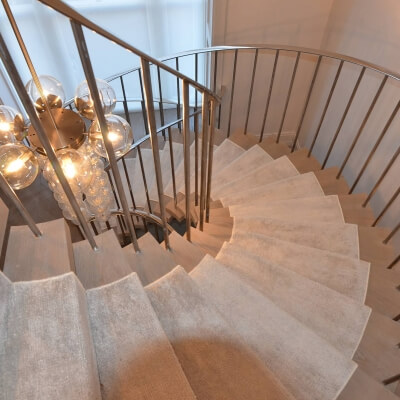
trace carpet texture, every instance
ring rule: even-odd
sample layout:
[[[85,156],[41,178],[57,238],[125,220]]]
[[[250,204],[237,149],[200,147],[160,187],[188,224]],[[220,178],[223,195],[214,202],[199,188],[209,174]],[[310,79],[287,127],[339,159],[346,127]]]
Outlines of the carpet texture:
[[[258,233],[267,236],[300,244],[305,246],[312,247],[337,253],[354,258],[359,258],[359,246],[358,229],[357,225],[351,224],[337,224],[287,221],[270,218],[256,217],[235,217],[234,222],[233,231],[238,232]]]
[[[314,222],[333,223],[344,223],[343,213],[337,196],[327,196],[323,197],[315,197],[275,201],[262,205],[251,205],[250,207],[243,205],[235,205],[229,207],[230,215],[235,217],[240,216],[256,217],[260,216],[278,219],[287,221],[302,222],[306,222],[310,221]]]
[[[255,188],[261,185],[265,185],[277,181],[291,177],[300,174],[287,157],[285,156],[270,162],[264,166],[257,169],[254,169],[246,175],[236,180],[232,180],[225,185],[213,188],[211,196],[214,199],[219,199],[238,192]]]
[[[103,400],[126,400],[130,399],[147,400],[167,400],[171,399],[182,400],[194,400],[195,397],[185,377],[178,361],[136,274],[133,273],[125,278],[109,285],[87,291],[88,307],[94,344],[96,352]]]
[[[228,183],[232,180],[232,176],[238,179],[246,175],[255,168],[259,168],[267,164],[274,159],[266,153],[259,145],[255,145],[238,157],[231,163],[222,167],[219,171],[214,168],[213,169],[214,172],[213,187],[218,187],[224,185]]]
[[[231,241],[232,245],[241,247],[265,260],[272,263],[283,266],[293,271],[343,294],[360,303],[364,303],[368,283],[369,269],[369,263],[337,254],[301,245],[294,243],[272,238],[258,234],[243,233],[233,233]]]
[[[274,303],[240,279],[211,257],[206,256],[199,265],[191,272],[191,276],[201,288],[205,296],[210,299],[241,336],[276,374],[297,400],[330,400],[335,399],[350,378],[356,368],[356,364],[350,359],[344,356],[328,343],[287,313],[278,307]]]
[[[271,300],[279,307],[293,316],[316,333],[349,358],[353,357],[358,346],[371,312],[369,308],[329,288],[281,266],[275,265],[254,255],[240,247],[225,243],[216,259],[226,266],[238,276]]]
[[[286,400],[293,399],[271,372],[247,346],[244,341],[207,299],[202,296],[196,285],[180,266],[166,276],[146,288],[147,293],[159,319],[172,345],[193,390],[199,400],[258,400],[262,399],[277,400]]]
[[[249,206],[264,205],[271,201],[310,197],[321,197],[325,195],[317,179],[313,173],[307,173],[282,180],[246,191],[237,192],[237,193],[229,195],[220,199],[224,206],[237,205],[245,205]]]
[[[40,281],[22,282],[14,283],[6,323],[7,334],[1,350],[2,362],[0,362],[0,379],[1,397],[5,399],[26,400],[53,400],[59,398],[82,400],[100,399],[100,388],[94,350],[89,325],[85,292],[81,284],[72,272],[61,276]]]

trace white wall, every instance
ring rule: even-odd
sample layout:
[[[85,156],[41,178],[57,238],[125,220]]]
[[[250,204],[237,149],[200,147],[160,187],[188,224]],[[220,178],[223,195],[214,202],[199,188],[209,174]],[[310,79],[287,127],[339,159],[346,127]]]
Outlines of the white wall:
[[[317,2],[312,0],[251,0],[247,1],[233,0],[214,0],[213,33],[213,45],[275,44],[317,48],[321,45],[333,0],[322,0]],[[265,134],[273,134],[278,130],[295,61],[295,53],[282,52],[278,64],[278,71],[274,81],[273,98],[268,115]],[[250,113],[248,131],[257,134],[261,132],[268,87],[274,61],[274,51],[261,51],[259,55],[254,87],[254,100]],[[308,85],[311,79],[316,57],[301,57],[291,100],[283,129],[286,133],[291,134],[295,131]],[[239,93],[244,97],[233,103],[232,131],[243,128],[246,117],[247,105],[242,102],[247,100],[250,87],[254,52],[248,51],[247,54],[241,51],[238,60],[235,96]],[[233,64],[233,52],[225,55],[219,63],[219,78],[226,89],[224,98],[223,109],[229,110]],[[226,128],[228,112],[221,114],[224,120],[222,126]]]
[[[213,45],[234,44],[284,44],[318,48],[322,41],[333,0],[246,0],[214,0],[213,35]]]
[[[400,2],[396,0],[334,0],[324,36],[321,44],[321,48],[351,56],[379,65],[387,69],[400,72],[400,55],[399,51],[400,35]],[[371,149],[399,98],[400,84],[393,80],[389,80],[364,130],[361,138],[344,172],[347,179],[352,182]],[[378,74],[368,73],[365,78],[341,132],[341,140],[335,148],[329,165],[337,164],[343,160],[345,147],[349,145],[360,125],[381,81],[382,77]],[[400,144],[399,136],[400,122],[399,114],[393,122],[360,183],[357,187],[357,192],[369,192],[373,184],[380,175]],[[379,190],[373,198],[371,204],[376,214],[380,212],[385,203],[389,200],[399,185],[400,160],[398,160],[381,185]],[[400,199],[397,199],[381,222],[382,226],[394,227],[399,221],[400,209]],[[348,72],[341,81],[342,86],[352,88],[358,72],[354,70],[352,74]],[[344,97],[335,100],[337,105],[340,100],[344,107]],[[396,235],[395,244],[400,242],[400,235]]]

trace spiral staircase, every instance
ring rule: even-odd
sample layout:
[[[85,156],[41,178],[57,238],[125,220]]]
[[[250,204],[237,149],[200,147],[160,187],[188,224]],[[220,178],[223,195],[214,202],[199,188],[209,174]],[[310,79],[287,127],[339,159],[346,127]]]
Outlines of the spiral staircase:
[[[330,87],[318,129],[309,149],[298,147],[300,132],[323,58],[339,60],[339,75],[345,63],[355,64],[366,70],[382,74],[382,82],[349,149],[345,164],[358,141],[386,83],[397,75],[360,61],[315,50],[267,46],[251,48],[219,48],[190,53],[199,63],[199,54],[208,54],[213,78],[206,89],[194,77],[190,79],[167,67],[183,90],[183,117],[179,98],[177,105],[177,119],[169,123],[162,119],[163,102],[160,82],[157,100],[162,106],[155,112],[145,78],[142,104],[148,123],[144,137],[133,145],[129,155],[109,164],[110,180],[115,192],[115,212],[107,225],[92,220],[90,229],[82,230],[96,243],[95,250],[90,240],[72,240],[70,227],[62,218],[36,224],[42,235],[36,238],[28,225],[9,226],[6,219],[17,212],[14,203],[6,199],[7,205],[0,200],[0,243],[3,247],[0,285],[0,399],[159,399],[384,400],[396,399],[400,394],[399,322],[400,302],[398,261],[391,240],[397,231],[376,225],[398,196],[398,189],[377,217],[368,203],[394,164],[397,151],[369,193],[355,193],[342,175],[344,165],[326,167],[312,152],[338,79]],[[280,139],[301,55],[316,55],[317,59],[296,133],[289,146]],[[275,135],[263,135],[273,90],[278,58],[286,51],[296,55],[295,66],[288,78],[288,89],[279,130]],[[263,49],[275,53],[261,133],[250,133],[249,116],[256,99],[256,70]],[[249,93],[235,93],[238,57],[241,53],[255,55],[250,68]],[[77,26],[86,26],[124,46],[125,45],[59,1],[45,0],[46,4],[70,18]],[[225,95],[218,84],[218,62],[224,52],[233,55],[233,72]],[[203,95],[202,105],[190,104],[184,82],[194,83]],[[357,81],[328,150],[329,157],[359,86]],[[233,103],[240,101],[245,123],[235,128],[232,123],[235,112]],[[375,143],[377,149],[397,113],[398,104]],[[158,73],[168,62],[150,61]],[[146,78],[144,62],[140,68],[130,71]],[[123,106],[128,118],[128,99],[123,88]],[[186,238],[173,229],[184,226]],[[126,73],[110,79],[122,82]],[[154,124],[156,115],[161,121],[158,128]]]

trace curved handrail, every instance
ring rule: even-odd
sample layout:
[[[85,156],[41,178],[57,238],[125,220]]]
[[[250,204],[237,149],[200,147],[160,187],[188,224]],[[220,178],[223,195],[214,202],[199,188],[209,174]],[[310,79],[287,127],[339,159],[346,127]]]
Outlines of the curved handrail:
[[[334,59],[347,62],[367,68],[388,76],[396,80],[400,80],[400,73],[395,72],[381,66],[353,57],[348,56],[340,53],[336,53],[323,50],[310,48],[284,45],[270,45],[266,44],[260,45],[254,45],[228,46],[216,46],[200,49],[198,49],[177,53],[171,56],[160,58],[159,61],[163,63],[178,58],[198,54],[210,53],[215,51],[244,50],[248,49],[249,50],[275,50],[297,52]],[[137,71],[141,67],[136,67],[111,76],[106,79],[108,82],[128,74]]]

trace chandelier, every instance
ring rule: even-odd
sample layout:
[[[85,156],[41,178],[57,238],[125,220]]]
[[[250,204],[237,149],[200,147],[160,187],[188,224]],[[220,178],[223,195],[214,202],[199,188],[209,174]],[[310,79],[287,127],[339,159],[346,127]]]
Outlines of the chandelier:
[[[41,123],[54,150],[64,174],[71,188],[83,215],[87,221],[94,219],[104,222],[109,219],[114,200],[112,189],[107,175],[104,170],[107,154],[99,123],[96,117],[93,100],[87,82],[83,81],[76,89],[74,100],[76,111],[65,107],[65,94],[61,83],[53,77],[46,75],[38,76],[40,90],[32,79],[26,85],[26,89],[33,103]],[[13,190],[20,190],[32,184],[41,172],[46,180],[65,218],[78,225],[78,219],[68,200],[33,126],[25,124],[21,113],[6,105],[0,105],[0,172]],[[108,129],[108,139],[112,146],[116,157],[120,157],[128,152],[133,141],[133,134],[129,123],[118,115],[112,114],[116,105],[116,96],[112,87],[104,80],[96,79],[97,88]]]

